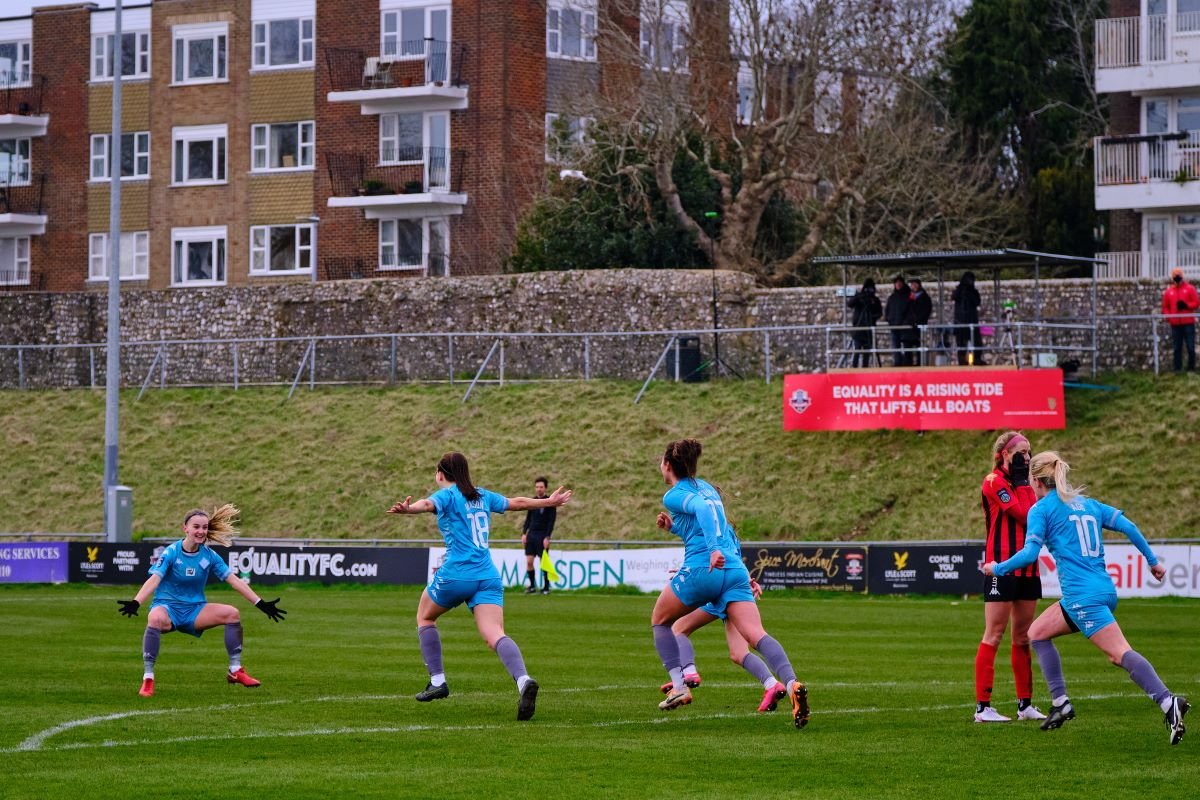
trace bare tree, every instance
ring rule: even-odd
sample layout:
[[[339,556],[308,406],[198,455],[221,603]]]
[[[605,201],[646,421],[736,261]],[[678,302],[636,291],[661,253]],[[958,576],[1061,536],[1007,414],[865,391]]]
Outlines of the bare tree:
[[[939,222],[970,212],[964,231],[987,225],[995,213],[960,196],[987,188],[986,175],[974,173],[945,200],[954,210],[929,209],[931,219],[882,222],[868,233],[866,220],[848,215],[848,208],[880,207],[903,191],[934,201],[923,169],[945,169],[944,158],[959,151],[930,143],[947,143],[948,133],[921,129],[936,124],[932,116],[918,113],[927,103],[918,88],[952,19],[940,0],[878,0],[862,3],[813,0],[609,0],[597,31],[605,78],[585,114],[596,119],[597,145],[607,152],[599,172],[593,162],[589,179],[619,181],[631,203],[647,201],[637,195],[657,191],[678,227],[692,234],[717,268],[747,270],[770,282],[788,282],[820,249],[831,229],[840,229],[847,243],[883,243],[882,230],[906,230],[900,241],[944,241],[950,246],[972,238]],[[767,204],[781,196],[804,208],[805,236],[792,253],[770,262],[755,249]],[[718,194],[716,209],[687,208],[675,179],[680,156],[702,166]],[[720,234],[709,236],[712,212],[716,214]],[[918,204],[909,202],[904,213],[914,215]]]

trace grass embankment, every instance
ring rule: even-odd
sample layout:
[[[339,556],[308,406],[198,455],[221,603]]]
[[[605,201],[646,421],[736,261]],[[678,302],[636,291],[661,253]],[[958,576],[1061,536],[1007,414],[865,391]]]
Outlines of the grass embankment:
[[[694,435],[705,443],[702,474],[722,486],[730,513],[745,539],[851,540],[976,538],[982,535],[977,489],[989,465],[993,432],[784,433],[781,429],[781,383],[768,385],[753,380],[694,385],[654,384],[638,406],[631,403],[638,386],[624,382],[514,385],[477,391],[464,406],[461,386],[406,386],[390,389],[346,388],[300,391],[287,403],[283,389],[150,391],[137,403],[131,391],[122,395],[120,481],[135,488],[135,535],[173,534],[184,510],[230,500],[242,507],[244,535],[419,538],[437,536],[431,518],[398,519],[382,513],[396,499],[433,492],[434,464],[443,451],[457,449],[468,454],[477,483],[505,494],[529,494],[538,473],[576,489],[576,500],[560,513],[556,535],[562,538],[661,539],[652,525],[663,489],[656,464],[667,440]],[[1035,449],[1057,448],[1097,496],[1124,509],[1152,537],[1200,536],[1200,505],[1195,486],[1200,438],[1200,378],[1122,374],[1098,379],[1121,388],[1115,392],[1067,390],[1067,430],[1030,433]],[[95,531],[101,529],[104,399],[102,392],[9,392],[4,392],[0,436],[6,456],[0,491],[0,529],[7,531]],[[522,515],[495,519],[493,539],[517,536]]]

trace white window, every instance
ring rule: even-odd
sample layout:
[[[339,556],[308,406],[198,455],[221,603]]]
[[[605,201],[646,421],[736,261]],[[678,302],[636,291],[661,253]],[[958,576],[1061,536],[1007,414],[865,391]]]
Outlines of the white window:
[[[312,169],[314,162],[314,122],[252,125],[252,171],[266,171],[300,169]]]
[[[661,0],[661,2],[650,2],[643,4],[640,25],[642,58],[648,68],[664,70],[686,70],[688,66],[688,11],[686,3],[675,0]]]
[[[226,179],[226,157],[227,125],[179,127],[173,128],[173,184],[205,184],[224,183]]]
[[[425,271],[427,275],[448,275],[449,253],[449,230],[445,220],[436,218],[421,219],[387,219],[379,221],[379,270]]]
[[[443,112],[386,114],[380,115],[380,143],[379,156],[381,165],[423,164],[422,189],[426,191],[449,188],[450,163],[449,138],[449,115]]]
[[[227,80],[227,55],[228,23],[205,23],[192,25],[177,25],[173,27],[173,79],[175,84],[220,82]]]
[[[755,76],[749,65],[743,62],[739,69],[737,77],[737,124],[748,126],[760,119],[765,108],[765,93],[760,98],[758,113],[754,114]]]
[[[0,87],[28,85],[32,82],[31,63],[31,41],[9,40],[0,42]]]
[[[252,275],[292,274],[311,273],[314,261],[313,245],[314,227],[308,223],[299,225],[263,226],[251,227],[250,271]]]
[[[150,73],[150,33],[142,31],[122,32],[121,72],[122,78],[147,78]],[[92,80],[97,81],[111,80],[114,75],[115,45],[114,33],[105,35],[93,36]]]
[[[295,18],[255,22],[253,26],[253,67],[259,69],[304,66],[312,66],[314,62],[314,20],[310,18]]]
[[[391,61],[422,58],[428,55],[439,55],[444,60],[449,40],[450,28],[450,6],[426,6],[394,0],[387,0],[389,5],[402,6],[383,10],[381,18],[381,58],[385,61]],[[444,72],[441,77],[432,77],[431,80],[445,80]]]
[[[30,138],[0,139],[0,185],[7,186],[22,186],[31,184],[30,145]]]
[[[578,157],[581,150],[588,140],[588,129],[594,121],[589,117],[576,117],[548,112],[545,116],[545,127],[546,161],[555,163],[568,162]]]
[[[840,127],[842,114],[842,76],[833,72],[819,71],[814,79],[813,116],[813,126],[819,133],[834,133]]]
[[[13,285],[25,285],[30,283],[30,239],[26,237],[0,238],[0,284]]]
[[[1177,251],[1200,251],[1200,214],[1178,214],[1176,217]]]
[[[223,284],[226,279],[226,226],[199,228],[176,228],[172,230],[172,284],[177,286],[188,285],[212,285]]]
[[[144,280],[148,278],[149,251],[149,236],[147,231],[122,233],[120,237],[120,267],[119,276],[121,280]],[[108,276],[108,233],[90,234],[89,243],[89,280],[106,280]]]
[[[150,132],[122,133],[121,162],[120,174],[122,179],[144,179],[149,177],[150,155]],[[91,181],[105,181],[111,178],[109,166],[111,134],[100,134],[91,136]]]
[[[594,2],[570,2],[570,0],[551,0],[547,10],[547,55],[560,58],[587,60],[595,60],[596,6]]]

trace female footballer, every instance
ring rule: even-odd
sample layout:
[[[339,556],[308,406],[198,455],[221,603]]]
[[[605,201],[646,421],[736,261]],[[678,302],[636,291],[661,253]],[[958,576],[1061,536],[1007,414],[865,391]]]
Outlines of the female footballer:
[[[1021,720],[1040,720],[1046,718],[1032,703],[1032,671],[1028,630],[1036,613],[1037,602],[1041,597],[1041,583],[1036,561],[1010,576],[984,578],[985,631],[975,657],[976,722],[1007,722],[1011,719],[991,707],[996,654],[1010,620],[1012,625],[1011,659],[1017,698],[1017,718]],[[1024,546],[1027,514],[1037,500],[1030,486],[1028,462],[1030,445],[1026,437],[1014,430],[999,435],[993,446],[994,469],[984,477],[981,491],[987,538],[983,560],[1003,561]]]
[[[184,537],[166,547],[157,563],[151,566],[150,575],[133,600],[117,601],[120,613],[130,617],[137,616],[140,606],[153,595],[143,642],[144,675],[139,694],[145,698],[155,694],[155,664],[158,656],[162,634],[176,630],[199,638],[206,629],[224,625],[224,640],[229,658],[228,683],[257,688],[261,683],[248,674],[241,664],[243,634],[239,611],[231,605],[206,602],[205,586],[210,574],[228,583],[248,601],[276,622],[281,621],[287,612],[277,607],[278,600],[268,601],[261,599],[208,545],[209,540],[228,548],[235,531],[233,524],[239,514],[236,507],[226,504],[210,515],[199,509],[186,513],[182,528]]]
[[[1101,528],[1124,534],[1145,558],[1155,579],[1162,580],[1166,571],[1137,527],[1117,509],[1083,495],[1083,487],[1074,488],[1068,480],[1069,466],[1056,452],[1046,451],[1032,457],[1031,474],[1038,501],[1029,514],[1024,548],[1000,564],[990,560],[982,569],[986,575],[1006,576],[1035,561],[1044,543],[1056,560],[1063,598],[1043,611],[1030,628],[1032,642],[1054,706],[1040,728],[1051,731],[1076,716],[1067,694],[1059,655],[1051,639],[1080,631],[1119,667],[1163,710],[1171,745],[1179,744],[1185,732],[1184,717],[1190,706],[1186,698],[1170,693],[1150,663],[1128,644],[1113,614],[1118,603],[1115,589],[1106,567]]]
[[[572,498],[572,491],[560,487],[546,498],[505,497],[472,485],[466,456],[457,452],[448,452],[436,463],[435,480],[440,489],[429,497],[414,502],[411,497],[393,505],[387,513],[395,514],[436,513],[439,530],[447,547],[445,560],[421,595],[417,613],[417,630],[421,653],[430,676],[428,686],[414,697],[417,701],[426,702],[447,697],[449,692],[443,668],[441,640],[435,621],[448,611],[465,602],[473,614],[480,635],[497,655],[517,685],[519,695],[517,720],[529,720],[534,715],[538,684],[527,674],[520,648],[505,634],[503,622],[503,585],[489,551],[490,513],[562,506]]]

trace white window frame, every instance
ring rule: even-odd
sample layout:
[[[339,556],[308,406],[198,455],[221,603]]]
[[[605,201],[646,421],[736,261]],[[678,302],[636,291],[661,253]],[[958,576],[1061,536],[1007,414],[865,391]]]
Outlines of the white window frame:
[[[302,121],[293,123],[269,123],[251,125],[251,172],[279,172],[312,171],[315,167],[315,121]],[[297,163],[290,167],[270,167],[273,161],[271,128],[284,126],[297,127]]]
[[[0,140],[16,142],[16,152],[10,155],[15,156],[16,170],[12,169],[10,160],[10,171],[7,176],[0,170],[0,184],[15,187],[32,185],[31,141],[30,137],[13,137]],[[15,180],[10,176],[16,175]]]
[[[814,76],[813,89],[812,120],[814,129],[820,133],[830,134],[840,129],[845,112],[842,89],[843,76],[839,73],[824,71],[820,71]]]
[[[172,86],[228,82],[229,69],[228,22],[179,25],[172,26]],[[190,58],[190,43],[210,40],[213,48],[213,74],[209,76],[189,76]]]
[[[250,276],[260,276],[307,275],[313,272],[316,262],[316,227],[311,224],[287,224],[279,225],[250,226]],[[271,231],[275,228],[293,228],[295,232],[295,243],[293,247],[293,256],[296,267],[291,270],[270,270],[271,256]],[[301,256],[307,254],[309,265],[301,268]],[[302,244],[302,233],[307,233],[308,244]]]
[[[30,237],[26,236],[0,237],[0,240],[8,240],[13,242],[13,264],[0,263],[0,285],[28,285],[30,281],[30,268],[31,264],[30,251]]]
[[[547,6],[546,35],[547,56],[566,60],[585,61],[596,61],[596,3],[577,0],[550,0]],[[570,55],[562,53],[563,37],[563,14],[568,11],[580,14],[580,33],[581,55]]]
[[[451,156],[449,139],[450,125],[449,112],[438,112],[394,112],[380,115],[379,132],[379,166],[395,166],[424,164],[423,185],[431,189],[448,189],[449,185],[433,187],[430,172],[430,152],[433,147],[445,148],[446,154],[444,166],[447,185],[449,181]],[[400,151],[398,115],[421,115],[421,136],[420,155],[418,159],[400,160],[396,158],[385,161],[388,145],[398,158]],[[436,117],[443,120],[447,141],[436,144],[431,143],[431,134],[432,122]],[[392,134],[388,134],[388,125],[392,123]]]
[[[115,55],[113,51],[114,33],[92,35],[92,68],[91,77],[93,82],[109,82],[113,80],[115,65]],[[150,32],[142,30],[123,30],[122,37],[133,36],[136,49],[134,73],[122,75],[122,80],[134,80],[145,79],[150,76]]]
[[[426,251],[428,239],[425,220],[421,218],[390,218],[379,220],[378,232],[379,236],[378,269],[382,271],[412,271],[423,270],[427,268],[428,255]],[[419,225],[421,233],[421,256],[418,263],[398,264],[399,254],[399,227],[401,223]],[[390,260],[385,258],[385,254],[390,247],[392,256]]]
[[[93,134],[91,138],[90,163],[90,182],[108,182],[112,179],[109,164],[111,152],[110,142],[111,134]],[[150,133],[145,131],[123,133],[121,138],[132,137],[134,146],[134,175],[121,175],[121,181],[145,180],[150,177]],[[144,171],[138,171],[144,160]]]
[[[430,34],[433,28],[432,15],[437,12],[446,12],[447,38],[452,30],[452,6],[445,3],[431,3],[420,0],[416,2],[401,0],[392,0],[380,11],[380,60],[384,62],[410,61],[424,59],[428,54],[425,41],[433,39]],[[402,45],[406,42],[414,42],[418,39],[404,39],[402,27],[403,11],[423,11],[421,44],[421,52],[400,53]],[[394,17],[394,32],[388,33],[388,17]],[[392,44],[389,53],[389,40]]]
[[[120,250],[121,260],[119,281],[147,280],[149,263],[149,231],[121,232]],[[89,235],[89,281],[101,281],[108,279],[108,261],[109,253],[107,233],[94,233]]]
[[[564,163],[570,159],[563,159],[563,154],[557,151],[558,142],[555,135],[554,124],[560,119],[567,116],[569,128],[569,135],[564,143],[575,147],[582,148],[590,141],[589,130],[595,121],[593,117],[573,117],[548,111],[545,115],[545,157],[547,163]]]
[[[15,87],[26,87],[32,85],[32,44],[31,39],[22,39],[15,38],[0,40],[0,44],[15,44],[17,48],[17,58],[7,78],[0,76],[0,88]]]
[[[254,21],[252,29],[252,71],[266,71],[286,69],[309,68],[313,67],[315,62],[315,18],[307,16],[258,20]],[[296,21],[298,25],[298,61],[279,64],[270,64],[271,37],[270,32],[272,24]]]
[[[228,139],[227,124],[207,126],[176,127],[172,129],[172,161],[171,186],[226,185],[228,174]],[[200,142],[210,142],[213,146],[212,178],[192,179],[187,177],[187,164],[191,146]],[[182,164],[184,171],[181,176],[179,171]]]
[[[228,266],[227,226],[213,226],[192,228],[173,228],[171,250],[171,287],[208,286],[226,285]],[[181,257],[185,256],[188,245],[210,243],[213,249],[213,272],[216,277],[204,280],[189,280],[184,273],[185,264],[181,262]]]
[[[643,5],[640,21],[640,44],[644,68],[654,70],[688,72],[688,47],[690,38],[691,24],[687,4],[681,0],[656,0]],[[661,64],[661,51],[663,43],[660,38],[666,26],[671,26],[671,45],[672,57],[667,65]]]

